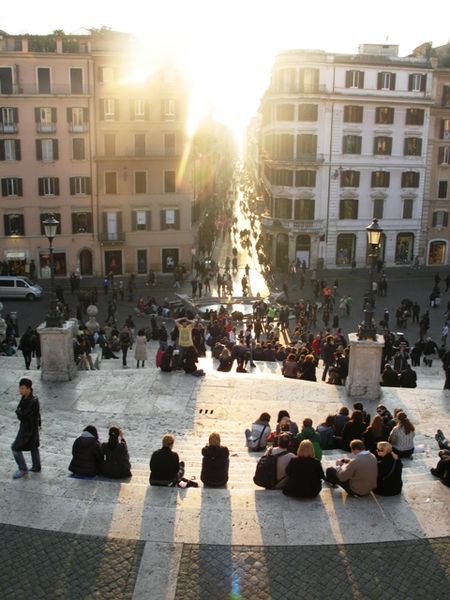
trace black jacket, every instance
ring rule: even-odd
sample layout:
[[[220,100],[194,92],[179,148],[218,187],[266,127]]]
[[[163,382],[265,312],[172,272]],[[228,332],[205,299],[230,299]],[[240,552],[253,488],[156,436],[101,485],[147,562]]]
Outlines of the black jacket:
[[[229,451],[227,447],[219,446],[207,446],[202,449],[203,460],[202,461],[201,480],[205,486],[212,487],[220,487],[225,485],[228,481],[229,459]]]
[[[342,445],[343,449],[349,451],[350,449],[350,442],[355,439],[362,439],[363,432],[365,431],[366,427],[365,423],[359,424],[350,420],[344,425],[342,432]]]
[[[378,460],[378,473],[377,486],[373,493],[385,496],[392,496],[400,494],[402,489],[402,463],[400,459],[395,459],[391,453],[387,453],[381,460]]]
[[[293,458],[288,464],[286,468],[286,473],[288,476],[288,480],[283,490],[283,494],[303,498],[314,498],[321,492],[321,479],[324,479],[324,473],[320,461],[313,458]]]
[[[415,371],[411,369],[405,369],[400,373],[399,380],[400,387],[409,388],[413,388],[417,387],[417,375]]]
[[[106,477],[117,479],[129,477],[131,476],[131,468],[127,446],[125,441],[122,441],[113,448],[110,447],[109,443],[103,443],[101,448],[104,459],[101,466],[101,473]]]
[[[39,433],[39,427],[41,426],[40,407],[38,398],[31,393],[26,397],[23,395],[15,412],[20,422],[20,427],[12,447],[13,451],[29,451],[38,448],[40,444]]]
[[[87,432],[83,432],[81,436],[76,439],[72,448],[72,460],[69,466],[69,470],[76,475],[91,477],[95,476],[101,472],[101,467],[103,458],[100,445],[99,443],[93,435]]]
[[[164,482],[167,486],[170,482],[174,482],[176,481],[179,469],[179,455],[167,447],[163,447],[153,453],[150,462],[150,483],[157,482]]]

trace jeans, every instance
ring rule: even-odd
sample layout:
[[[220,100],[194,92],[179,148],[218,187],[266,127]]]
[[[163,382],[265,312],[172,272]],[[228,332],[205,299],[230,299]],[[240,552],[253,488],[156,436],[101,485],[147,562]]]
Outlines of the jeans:
[[[326,480],[330,483],[341,487],[350,495],[355,496],[354,492],[352,492],[349,481],[340,481],[337,475],[337,470],[333,467],[329,467],[326,471]]]
[[[128,345],[121,347],[122,351],[122,360],[123,366],[127,366],[127,355],[129,347]]]
[[[18,466],[19,470],[24,471],[28,470],[23,453],[22,451],[11,450]],[[33,469],[37,470],[41,468],[40,455],[39,450],[40,449],[36,448],[31,450],[32,465]]]

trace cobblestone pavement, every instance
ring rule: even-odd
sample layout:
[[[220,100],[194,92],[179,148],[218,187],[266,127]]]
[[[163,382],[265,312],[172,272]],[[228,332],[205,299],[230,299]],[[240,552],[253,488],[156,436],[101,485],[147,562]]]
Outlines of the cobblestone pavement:
[[[95,536],[78,535],[25,528],[0,524],[0,537],[2,541],[0,547],[0,600],[126,600],[131,599],[144,547],[144,542],[104,538]]]
[[[336,600],[377,600],[381,598],[388,600],[448,600],[450,596],[450,537],[431,540],[326,546],[263,547],[239,546],[184,545],[177,584],[176,600],[247,600],[254,597],[260,600],[296,600],[300,598]]]

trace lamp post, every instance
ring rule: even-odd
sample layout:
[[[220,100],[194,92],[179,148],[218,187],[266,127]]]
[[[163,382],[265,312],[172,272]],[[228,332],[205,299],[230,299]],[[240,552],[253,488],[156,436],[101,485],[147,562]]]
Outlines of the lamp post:
[[[61,316],[57,307],[57,300],[54,285],[54,269],[53,246],[53,240],[56,234],[59,223],[59,221],[55,219],[53,215],[49,215],[43,222],[45,234],[49,242],[50,258],[51,284],[51,295],[50,308],[46,318],[46,327],[61,327]]]
[[[366,228],[367,236],[367,240],[369,248],[369,264],[370,268],[369,273],[369,287],[364,309],[364,319],[360,324],[358,330],[358,340],[376,340],[376,326],[373,320],[373,307],[374,303],[373,296],[373,275],[376,262],[378,255],[379,244],[383,230],[378,223],[378,219],[373,219],[372,223]]]

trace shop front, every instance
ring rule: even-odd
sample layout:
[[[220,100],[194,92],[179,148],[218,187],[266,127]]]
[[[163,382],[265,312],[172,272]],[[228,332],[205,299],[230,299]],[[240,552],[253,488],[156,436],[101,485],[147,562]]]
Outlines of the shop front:
[[[27,273],[27,252],[19,250],[10,250],[12,251],[5,250],[5,260],[2,266],[2,274],[18,275],[22,275]]]
[[[430,242],[428,256],[428,265],[444,265],[446,261],[447,246],[447,242],[444,240],[434,240]]]
[[[55,277],[63,277],[67,276],[67,261],[65,252],[59,252],[57,251],[53,253],[54,271]],[[43,279],[51,279],[50,255],[50,251],[41,251],[39,255],[39,267],[40,277]]]

